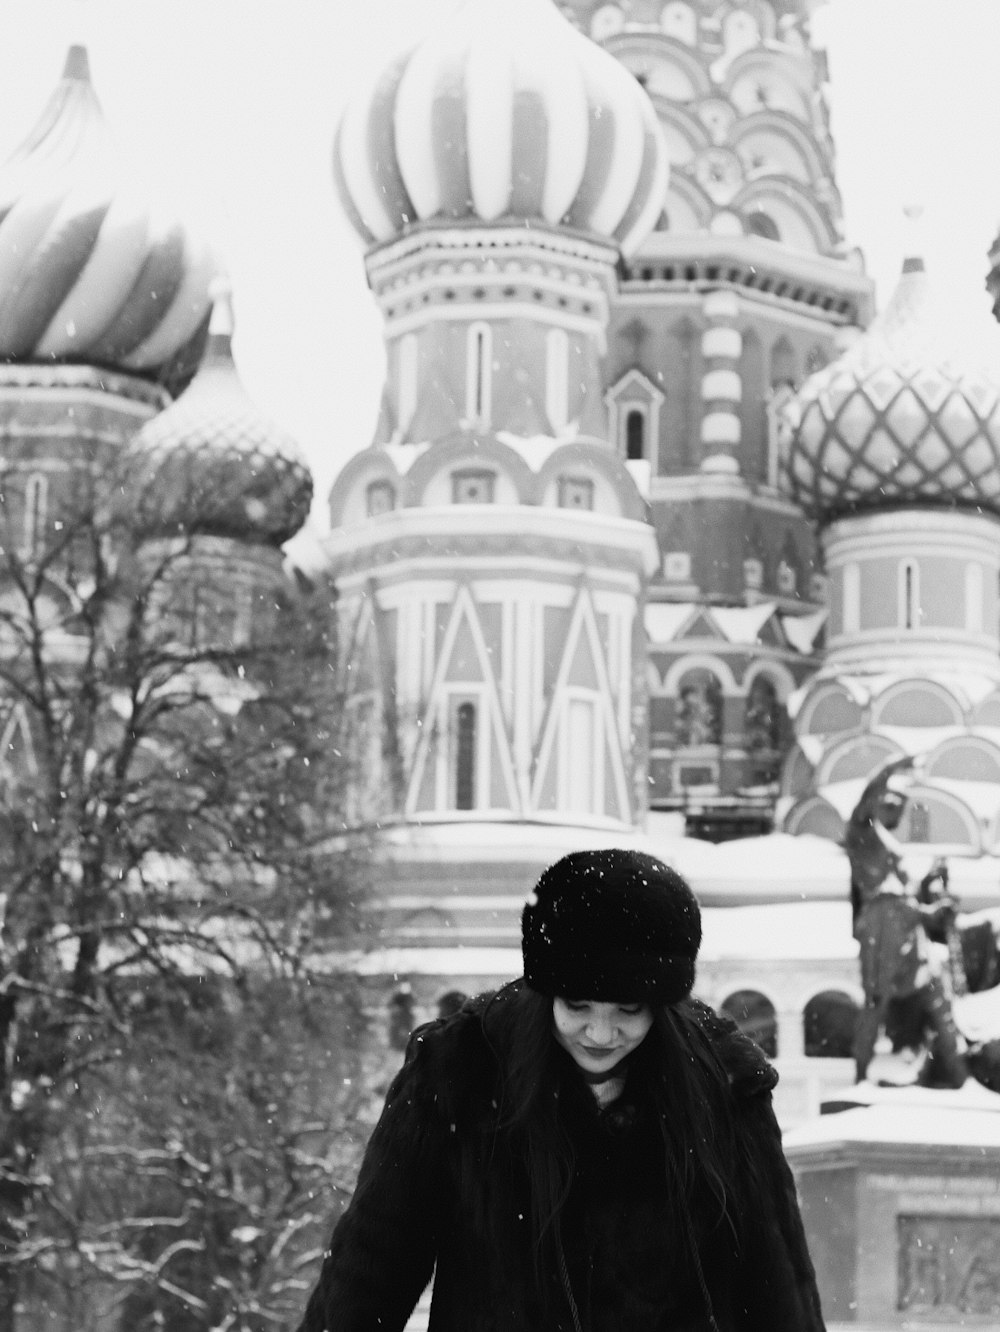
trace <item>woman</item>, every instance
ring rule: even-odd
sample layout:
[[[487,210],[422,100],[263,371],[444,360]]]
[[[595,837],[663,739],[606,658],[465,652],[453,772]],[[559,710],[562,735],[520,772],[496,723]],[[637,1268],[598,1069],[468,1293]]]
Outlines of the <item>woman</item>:
[[[399,1332],[434,1272],[430,1332],[819,1332],[823,1321],[790,1173],[769,1097],[777,1077],[758,1047],[690,995],[702,928],[697,900],[681,876],[650,856],[625,850],[571,853],[544,872],[522,915],[524,977],[415,1032],[367,1150],[353,1200],[339,1222],[299,1332]]]

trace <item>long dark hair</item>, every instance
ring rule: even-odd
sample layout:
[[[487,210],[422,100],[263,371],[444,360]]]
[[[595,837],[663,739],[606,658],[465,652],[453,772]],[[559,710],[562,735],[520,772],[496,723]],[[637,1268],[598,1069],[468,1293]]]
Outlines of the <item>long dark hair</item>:
[[[727,1111],[728,1077],[697,1024],[673,1006],[654,1006],[651,1030],[629,1059],[629,1080],[651,1104],[663,1142],[663,1165],[667,1199],[674,1210],[677,1232],[693,1241],[691,1217],[696,1208],[713,1225],[735,1226],[731,1206],[737,1162],[733,1116]],[[552,999],[535,992],[518,979],[486,999],[480,1009],[484,1033],[497,1058],[499,1091],[494,1128],[494,1151],[500,1141],[522,1159],[530,1187],[531,1231],[536,1269],[540,1274],[547,1253],[561,1251],[560,1217],[574,1178],[575,1150],[560,1113],[559,1092],[569,1058],[556,1043],[553,1033]]]

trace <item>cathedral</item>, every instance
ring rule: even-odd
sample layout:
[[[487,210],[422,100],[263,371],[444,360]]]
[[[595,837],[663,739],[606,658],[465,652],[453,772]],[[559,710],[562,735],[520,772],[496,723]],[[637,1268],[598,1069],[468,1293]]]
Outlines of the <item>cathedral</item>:
[[[902,835],[911,845],[973,861],[991,857],[1000,837],[1000,487],[998,383],[942,342],[920,254],[904,254],[899,288],[876,317],[873,284],[843,231],[821,53],[810,44],[810,0],[468,0],[453,20],[384,68],[332,127],[334,188],[361,242],[368,282],[384,323],[387,375],[374,438],[359,445],[331,488],[322,563],[336,590],[336,669],[346,689],[344,761],[353,774],[344,835],[371,846],[379,884],[369,935],[379,946],[354,959],[404,1015],[428,1016],[439,998],[513,975],[523,897],[544,866],[572,848],[631,844],[671,858],[678,846],[807,834],[835,844],[867,778],[901,752],[920,758],[918,786]],[[5,522],[24,552],[57,517],[81,472],[127,455],[141,483],[134,498],[151,558],[183,532],[200,572],[183,613],[239,642],[290,584],[285,544],[305,523],[313,486],[299,447],[249,401],[232,358],[229,292],[182,222],[145,210],[120,175],[82,48],[76,48],[33,130],[5,169],[0,234],[0,392]],[[8,753],[31,749],[30,726],[15,711],[2,717]],[[722,962],[705,972],[714,1002],[739,983]],[[827,977],[837,991],[857,990],[848,951]],[[822,970],[830,958],[802,956],[800,970]],[[787,1007],[801,1018],[801,983]]]
[[[281,602],[322,579],[332,589],[328,668],[344,712],[330,722],[349,784],[328,856],[364,854],[373,886],[357,940],[338,937],[321,965],[359,979],[365,1098],[376,1104],[413,1026],[520,972],[519,913],[541,869],[572,849],[624,846],[655,853],[691,877],[705,910],[696,993],[735,1018],[778,1064],[777,1115],[798,1141],[810,1232],[837,1316],[907,1308],[888,1287],[902,1260],[855,1262],[897,1229],[920,1310],[934,1253],[996,1252],[996,1197],[970,1197],[996,1144],[995,1110],[921,1128],[919,1169],[960,1169],[962,1243],[939,1239],[945,1186],[904,1182],[891,1106],[862,1127],[846,1149],[839,1115],[817,1115],[853,1080],[852,1033],[861,992],[841,838],[864,786],[888,761],[911,755],[916,775],[899,837],[908,853],[948,857],[964,906],[997,903],[1000,796],[1000,379],[947,340],[918,245],[901,255],[899,284],[880,312],[862,258],[844,234],[827,105],[827,68],[810,35],[811,0],[465,0],[451,21],[384,66],[331,126],[333,189],[360,242],[369,289],[383,320],[387,371],[374,438],[359,441],[332,486],[318,567],[298,568],[287,547],[309,515],[314,485],[300,446],[251,402],[233,358],[232,293],[186,223],[144,202],[117,158],[82,47],[75,47],[31,132],[0,172],[0,509],[7,565],[25,571],[90,486],[127,463],[127,503],[145,562],[174,561],[169,613],[190,642],[250,643]],[[85,562],[74,572],[72,544],[44,592],[66,634],[49,636],[67,669],[79,658],[71,627]],[[3,705],[0,730],[9,773],[31,774],[36,731],[24,706]],[[725,871],[708,894],[689,867],[729,848]],[[1000,243],[983,266],[1000,318]],[[959,1307],[996,1314],[994,1286]],[[867,1195],[846,1177],[868,1152]],[[963,874],[988,887],[981,899],[962,893]]]

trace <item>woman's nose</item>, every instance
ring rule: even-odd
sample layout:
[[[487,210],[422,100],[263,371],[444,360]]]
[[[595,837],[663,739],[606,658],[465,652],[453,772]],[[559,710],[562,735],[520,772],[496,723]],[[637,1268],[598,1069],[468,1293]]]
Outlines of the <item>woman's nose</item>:
[[[588,1038],[596,1045],[610,1044],[615,1036],[611,1021],[605,1018],[592,1018],[587,1027]]]

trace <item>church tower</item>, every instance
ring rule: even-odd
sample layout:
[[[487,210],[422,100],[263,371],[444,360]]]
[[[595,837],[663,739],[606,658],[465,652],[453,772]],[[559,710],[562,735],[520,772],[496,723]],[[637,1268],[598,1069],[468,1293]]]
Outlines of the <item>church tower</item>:
[[[819,523],[830,583],[828,648],[822,668],[802,693],[795,720],[796,742],[783,771],[780,813],[784,830],[838,839],[866,782],[887,762],[905,753],[917,758],[916,779],[900,836],[913,850],[972,857],[995,852],[1000,836],[1000,603],[1000,382],[951,343],[920,256],[907,258],[899,283],[884,312],[842,357],[809,379],[785,408],[788,493]]]
[[[132,438],[191,380],[206,340],[214,262],[211,253],[185,226],[140,194],[119,156],[93,86],[85,48],[71,47],[62,76],[34,126],[0,171],[0,535],[6,575],[19,587],[39,585],[48,623],[72,625],[79,589],[89,586],[93,559],[87,535],[106,495],[102,488],[125,456]],[[0,744],[15,769],[32,771],[31,722],[24,704],[0,699]],[[46,635],[47,650],[74,657],[73,633]]]
[[[659,542],[658,567],[646,613],[650,652],[650,797],[655,808],[685,810],[689,829],[718,837],[767,829],[781,757],[789,742],[786,700],[817,664],[824,618],[825,576],[807,517],[780,489],[775,412],[792,387],[833,358],[845,337],[872,317],[873,287],[843,240],[826,101],[824,57],[810,45],[808,0],[619,0],[568,0],[562,10],[631,72],[651,98],[669,151],[671,177],[654,230],[624,262],[611,314],[605,389],[612,447],[642,481]]]
[[[141,428],[129,448],[131,499],[145,537],[140,554],[152,567],[167,570],[161,582],[166,611],[188,641],[201,647],[210,642],[227,649],[265,640],[274,631],[278,609],[289,588],[282,547],[306,522],[312,498],[312,476],[296,442],[257,409],[245,390],[232,355],[233,311],[228,287],[222,279],[213,283],[214,303],[205,350],[197,372],[183,394]]]
[[[367,248],[367,276],[385,321],[388,375],[376,439],[347,464],[330,493],[329,562],[338,586],[343,667],[353,685],[342,745],[361,779],[353,826],[377,828],[398,898],[393,933],[423,941],[478,942],[498,937],[497,904],[505,892],[506,932],[540,867],[571,847],[631,841],[647,805],[642,599],[659,557],[634,470],[610,440],[602,374],[619,264],[638,247],[662,210],[668,162],[649,96],[620,64],[576,31],[549,0],[470,0],[451,20],[391,67],[347,109],[336,139],[334,161],[340,196]]]

